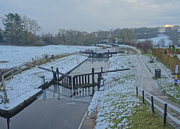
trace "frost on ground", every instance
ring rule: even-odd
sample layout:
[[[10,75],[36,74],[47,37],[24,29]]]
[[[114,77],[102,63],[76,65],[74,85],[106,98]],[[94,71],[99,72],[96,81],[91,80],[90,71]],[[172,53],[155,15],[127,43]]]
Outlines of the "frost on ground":
[[[153,78],[155,77],[155,69],[161,69],[161,78],[154,79],[154,80],[161,91],[162,92],[174,97],[175,99],[179,101],[180,99],[180,89],[178,92],[177,88],[180,86],[175,86],[174,83],[174,81],[171,70],[167,68],[161,63],[156,60],[155,59],[154,63],[149,63],[150,56],[146,55],[142,55],[141,57],[144,63],[147,67]]]
[[[53,75],[52,72],[47,71],[40,69],[37,67],[34,68],[32,68],[14,76],[13,78],[5,82],[6,91],[7,93],[7,97],[9,101],[8,103],[2,103],[1,100],[2,101],[4,97],[2,92],[0,92],[0,103],[1,101],[0,107],[0,109],[9,110],[16,106],[35,94],[41,90],[37,88],[41,85],[42,85],[42,81],[41,76],[45,75],[45,80],[48,81],[52,80]],[[54,69],[59,68],[59,71],[63,73],[65,73],[77,66],[80,63],[86,59],[87,59],[87,57],[79,55],[71,55],[51,62],[40,66],[49,69],[51,69],[51,65],[52,67],[53,65]]]
[[[90,115],[94,109],[98,111],[95,128],[97,129],[102,128],[116,128],[120,127],[127,128],[129,127],[129,122],[127,118],[131,116],[131,114],[135,108],[139,105],[140,101],[135,95],[135,87],[139,85],[139,78],[137,72],[137,64],[136,55],[126,56],[114,55],[110,60],[110,69],[121,68],[130,68],[130,70],[111,73],[107,73],[107,75],[103,77],[105,80],[104,91],[102,91],[96,92],[90,105],[88,109],[89,113],[88,115]]]

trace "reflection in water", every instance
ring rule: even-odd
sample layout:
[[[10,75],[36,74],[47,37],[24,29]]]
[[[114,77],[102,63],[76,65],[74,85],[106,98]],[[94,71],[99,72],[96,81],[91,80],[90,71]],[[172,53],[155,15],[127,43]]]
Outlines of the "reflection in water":
[[[74,97],[72,98],[83,99],[87,97],[87,96],[91,96],[93,95],[93,91],[97,91],[98,89],[98,87],[96,85],[93,90],[93,87],[80,88],[74,89],[70,89],[57,85],[53,85],[48,88],[43,90],[43,93],[39,96],[38,97],[39,100],[42,100],[47,101],[49,99],[55,99],[53,98],[60,100],[61,98]],[[70,74],[70,76],[78,75],[80,74],[91,73],[93,67],[95,70],[95,72],[99,72],[101,71],[101,67],[103,67],[103,70],[107,70],[109,62],[108,58],[88,58],[86,62],[81,65],[73,71]],[[10,129],[10,118],[8,118],[4,121],[4,124],[6,120],[7,123],[7,128]],[[97,79],[97,75],[96,74],[95,79]],[[41,107],[40,108],[41,110]]]
[[[47,99],[46,94],[46,90],[48,89],[45,89],[45,91],[44,89],[42,94],[43,100],[47,101],[46,100],[46,97]]]
[[[10,118],[7,118],[7,128],[10,129]]]
[[[53,85],[48,88],[43,90],[43,93],[37,98],[39,99],[43,99],[45,102],[47,99],[56,98],[59,100],[60,100],[60,98],[74,97],[76,98],[81,97],[92,96],[93,94],[93,89],[94,91],[97,91],[98,90],[98,86],[95,86],[94,89],[92,88],[94,87],[79,88],[75,89],[74,88],[72,93],[72,89],[67,88],[57,85]]]
[[[41,99],[41,98],[46,101],[48,97],[49,98],[58,98],[59,101],[60,99],[60,94],[61,94],[60,90],[60,86],[58,85],[53,85],[48,88],[43,90],[43,93],[37,98]]]
[[[47,99],[52,98],[58,98],[56,99],[60,100],[60,98],[69,97],[80,97],[91,96],[93,95],[93,91],[97,91],[98,90],[98,86],[92,87],[81,88],[73,89],[66,88],[62,86],[57,85],[53,85],[48,88],[44,90],[42,95],[40,95],[39,99],[42,99],[46,101]],[[95,72],[99,72],[101,71],[101,67],[103,67],[103,70],[107,70],[109,66],[109,59],[107,58],[88,58],[85,62],[78,67],[69,74],[71,76],[79,75],[82,74],[91,73],[93,67],[95,70]],[[96,74],[95,76],[95,80],[97,80],[98,76]]]

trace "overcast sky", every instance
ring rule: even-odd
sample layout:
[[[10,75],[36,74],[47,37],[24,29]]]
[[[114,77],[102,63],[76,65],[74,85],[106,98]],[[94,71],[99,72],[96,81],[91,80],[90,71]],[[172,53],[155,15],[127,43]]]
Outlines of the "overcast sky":
[[[90,32],[100,30],[108,30],[114,28],[118,28],[145,27],[143,26],[152,27],[163,26],[166,24],[173,24],[180,25],[180,0],[9,0],[0,0],[0,17],[5,17],[5,14],[12,13],[17,13],[21,15],[25,15],[29,18],[36,20],[42,28],[41,32],[57,34],[60,29],[70,29]],[[0,24],[0,28],[4,28],[2,24]]]

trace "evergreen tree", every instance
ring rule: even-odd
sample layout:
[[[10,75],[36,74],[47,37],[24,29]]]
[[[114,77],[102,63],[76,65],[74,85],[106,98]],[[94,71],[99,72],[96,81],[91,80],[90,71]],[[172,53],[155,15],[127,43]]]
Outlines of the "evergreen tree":
[[[4,15],[7,17],[3,19],[3,24],[5,28],[4,33],[5,38],[7,42],[15,43],[19,43],[21,39],[20,40],[23,29],[23,25],[22,24],[23,22],[20,16],[16,13],[15,14],[9,13],[8,15]]]
[[[2,19],[2,23],[3,23],[5,29],[3,34],[5,41],[9,43],[9,44],[20,45],[38,45],[39,43],[39,38],[35,35],[37,31],[39,31],[41,29],[35,20],[32,20],[26,17],[27,16],[22,17],[18,14],[17,13],[13,14],[14,13],[10,13],[4,16],[6,17]]]

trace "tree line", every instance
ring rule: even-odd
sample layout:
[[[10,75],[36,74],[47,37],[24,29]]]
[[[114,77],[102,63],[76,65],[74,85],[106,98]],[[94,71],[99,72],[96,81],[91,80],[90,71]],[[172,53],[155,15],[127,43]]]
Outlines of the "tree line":
[[[180,34],[178,31],[179,28],[180,30],[180,26],[176,26],[178,25],[171,27],[167,27],[165,31],[165,34],[168,35],[170,40],[172,40],[172,41],[174,45],[178,45],[179,44]]]
[[[4,16],[6,17],[2,19],[2,22],[4,26],[4,32],[1,28],[0,32],[1,32],[0,38],[1,42],[12,43],[16,45],[28,45],[28,43],[32,43],[32,45],[39,44],[37,35],[36,37],[36,32],[40,30],[41,28],[37,23],[36,21],[29,18],[25,16],[20,16],[19,14],[15,13],[16,14],[10,13]]]
[[[123,44],[127,44],[134,45],[136,41],[136,39],[143,38],[149,38],[156,37],[159,33],[160,27],[152,28],[144,27],[138,28],[110,29],[109,31],[105,31],[99,30],[98,31],[89,33],[84,31],[73,30],[59,29],[59,32],[56,34],[47,33],[39,35],[37,34],[41,29],[40,25],[38,25],[37,21],[29,18],[26,16],[21,16],[20,14],[14,13],[9,13],[2,18],[2,22],[4,26],[4,30],[0,28],[0,44],[22,45],[28,46],[37,45],[57,45],[61,44],[66,45],[89,45],[96,44],[100,42],[102,43],[107,42]],[[177,30],[177,29],[172,28],[168,28],[165,33],[172,37],[173,40],[177,40],[173,42],[178,42],[177,33],[176,36]]]

